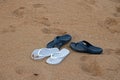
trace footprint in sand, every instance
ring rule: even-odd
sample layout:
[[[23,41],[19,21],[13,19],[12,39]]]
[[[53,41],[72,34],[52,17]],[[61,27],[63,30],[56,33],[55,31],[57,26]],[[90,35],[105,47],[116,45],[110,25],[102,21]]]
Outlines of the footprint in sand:
[[[104,24],[107,25],[112,26],[113,25],[117,25],[118,23],[115,18],[112,18],[108,17],[104,20]]]
[[[42,31],[42,32],[46,34],[53,34],[60,35],[68,33],[60,29],[56,28],[44,28],[40,30]]]
[[[16,9],[12,12],[14,16],[21,18],[23,18],[25,13],[25,7],[20,7]]]
[[[119,20],[115,20],[117,19],[111,17],[107,17],[106,19],[105,17],[105,20],[100,22],[99,24],[100,26],[105,28],[112,33],[120,33]]]
[[[46,26],[50,26],[51,25],[49,19],[46,17],[35,17],[34,20],[34,22],[42,24]]]
[[[120,13],[113,13],[113,16],[116,17],[120,17]]]
[[[112,33],[120,33],[120,28],[119,25],[120,27],[119,20],[117,20],[114,18],[107,17],[104,21],[104,22],[103,26],[107,29]]]
[[[98,56],[89,55],[91,56],[85,56],[81,57],[83,61],[80,65],[80,67],[83,72],[84,73],[90,76],[98,77],[105,78],[107,79],[105,80],[113,80],[113,78],[117,75],[120,70],[120,64],[119,64],[120,57],[116,56],[102,56],[96,55]],[[115,58],[118,57],[119,59]],[[118,80],[117,78],[116,80]]]
[[[120,13],[120,7],[116,7],[116,12]]]
[[[116,7],[116,12],[114,13],[113,14],[114,17],[120,17],[120,6],[118,7]]]
[[[1,32],[1,34],[3,34],[11,32],[15,32],[16,30],[15,26],[11,25],[7,28],[4,28]]]
[[[97,60],[90,60],[92,61],[88,61],[81,64],[81,69],[86,73],[89,75],[94,76],[101,76],[102,74],[102,69],[100,65],[95,61]]]

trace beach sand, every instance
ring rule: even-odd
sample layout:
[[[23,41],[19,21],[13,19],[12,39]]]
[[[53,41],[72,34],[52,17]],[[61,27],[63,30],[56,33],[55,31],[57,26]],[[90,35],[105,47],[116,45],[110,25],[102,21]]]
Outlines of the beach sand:
[[[0,80],[120,80],[120,0],[0,0]],[[65,34],[65,33],[72,34],[72,42],[77,42],[82,40],[86,40],[95,45],[104,48],[103,54],[99,55],[92,55],[84,53],[79,53],[74,51],[69,48],[69,43],[62,47],[71,50],[71,54],[65,58],[63,62],[57,65],[50,65],[45,62],[47,58],[37,61],[32,60],[30,56],[33,50],[37,48],[41,48],[45,47],[48,42],[52,40],[55,36]]]

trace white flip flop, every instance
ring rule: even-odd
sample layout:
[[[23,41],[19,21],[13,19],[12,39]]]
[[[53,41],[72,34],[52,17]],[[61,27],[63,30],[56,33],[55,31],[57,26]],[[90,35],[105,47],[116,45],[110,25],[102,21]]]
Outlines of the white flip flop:
[[[59,49],[57,48],[43,48],[39,49],[35,49],[32,53],[31,55],[32,59],[37,60],[39,60],[49,56],[52,54],[57,53],[55,52],[59,52]]]
[[[60,50],[60,51],[53,54],[51,54],[51,56],[45,61],[49,64],[58,64],[62,62],[63,60],[70,52],[69,50],[64,48],[65,49]]]

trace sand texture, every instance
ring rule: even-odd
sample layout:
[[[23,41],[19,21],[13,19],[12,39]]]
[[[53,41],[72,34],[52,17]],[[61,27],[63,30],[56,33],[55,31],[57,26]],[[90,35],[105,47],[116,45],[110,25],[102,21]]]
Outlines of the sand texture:
[[[120,80],[120,0],[0,0],[0,80]],[[30,56],[33,50],[37,48],[41,48],[45,47],[48,42],[52,40],[55,36],[65,34],[65,33],[72,34],[72,42],[77,42],[82,40],[86,40],[95,45],[103,48],[104,50],[103,55],[92,55],[84,53],[79,53],[74,51],[69,48],[69,43],[62,48],[70,49],[71,53],[61,64],[57,65],[50,65],[45,62],[47,58],[43,59],[44,60],[36,61],[32,60]]]

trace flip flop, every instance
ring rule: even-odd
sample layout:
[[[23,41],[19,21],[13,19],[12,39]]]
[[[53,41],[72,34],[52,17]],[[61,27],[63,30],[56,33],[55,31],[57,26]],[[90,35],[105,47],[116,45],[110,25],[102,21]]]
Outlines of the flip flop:
[[[60,50],[60,51],[55,53],[50,56],[51,57],[47,59],[46,62],[49,64],[57,64],[61,63],[64,59],[70,52],[69,50],[64,48],[65,49]]]
[[[64,35],[55,37],[54,40],[49,42],[46,47],[48,48],[52,48],[56,47],[60,49],[64,44],[68,43],[71,39],[72,38],[71,35],[67,34]]]
[[[32,59],[37,60],[39,60],[49,56],[54,53],[59,52],[59,49],[57,48],[43,48],[39,49],[35,49],[32,53],[31,55]]]
[[[84,40],[77,43],[73,42],[70,44],[71,49],[72,49],[78,52],[81,52],[93,54],[101,54],[103,51],[103,49],[99,47],[94,46],[88,42]]]

